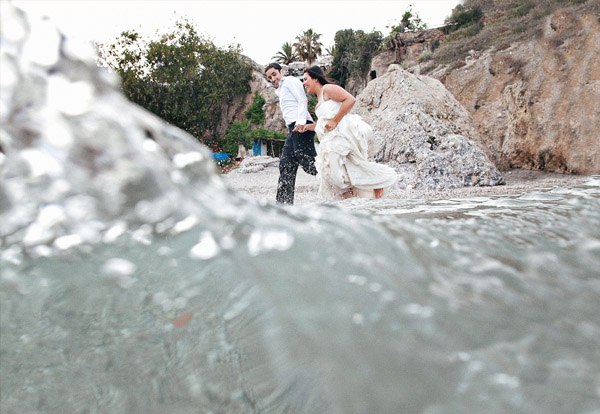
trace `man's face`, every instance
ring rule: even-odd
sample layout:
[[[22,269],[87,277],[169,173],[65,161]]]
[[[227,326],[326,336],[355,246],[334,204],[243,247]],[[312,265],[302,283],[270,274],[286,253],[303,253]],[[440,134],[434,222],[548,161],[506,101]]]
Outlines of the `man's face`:
[[[278,88],[279,86],[280,81],[282,77],[281,71],[278,70],[274,68],[270,68],[266,73],[266,78],[267,76],[268,81],[272,83],[274,87]]]

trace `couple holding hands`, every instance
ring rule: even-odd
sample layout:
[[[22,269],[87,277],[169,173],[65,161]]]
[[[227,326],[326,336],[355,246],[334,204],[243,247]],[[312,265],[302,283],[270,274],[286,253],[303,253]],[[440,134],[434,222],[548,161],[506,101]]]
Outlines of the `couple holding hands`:
[[[312,66],[304,71],[303,82],[293,76],[284,76],[280,64],[272,63],[265,68],[266,78],[277,88],[276,92],[279,98],[279,105],[288,128],[288,134],[281,154],[279,168],[280,172],[276,200],[282,204],[293,204],[295,181],[299,165],[309,174],[319,176],[319,195],[327,200],[338,200],[352,197],[373,198],[382,198],[385,189],[395,184],[397,177],[395,170],[388,166],[369,161],[374,151],[373,129],[358,115],[349,113],[355,102],[354,97],[327,77],[319,66]],[[318,118],[315,124],[307,108],[307,93],[317,95],[318,101],[314,111]],[[315,131],[319,138],[320,150],[318,156],[314,145]]]

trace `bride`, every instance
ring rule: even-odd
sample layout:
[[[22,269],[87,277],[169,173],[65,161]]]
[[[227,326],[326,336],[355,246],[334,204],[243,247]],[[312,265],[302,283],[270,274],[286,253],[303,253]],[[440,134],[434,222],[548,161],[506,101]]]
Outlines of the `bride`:
[[[382,198],[385,189],[395,184],[397,177],[395,170],[388,166],[369,161],[369,157],[373,155],[374,149],[373,130],[359,115],[349,113],[355,102],[355,98],[343,88],[332,83],[318,66],[313,66],[305,70],[303,82],[308,93],[314,94],[319,98],[315,111],[318,118],[317,124],[297,125],[296,131],[315,130],[319,138],[319,153],[316,158],[315,162],[320,182],[319,193],[323,198],[332,200],[352,197],[373,198]]]

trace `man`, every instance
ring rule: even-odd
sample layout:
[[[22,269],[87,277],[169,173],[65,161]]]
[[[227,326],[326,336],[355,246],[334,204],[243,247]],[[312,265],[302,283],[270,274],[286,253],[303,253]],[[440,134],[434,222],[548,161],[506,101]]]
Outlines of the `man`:
[[[280,173],[277,190],[276,201],[282,204],[294,204],[295,183],[298,167],[302,166],[305,172],[312,175],[316,175],[317,171],[314,164],[316,153],[314,142],[315,131],[298,132],[293,130],[296,125],[303,125],[314,122],[308,110],[308,100],[301,81],[293,76],[283,76],[281,66],[276,63],[270,63],[265,70],[265,74],[268,80],[275,86],[279,101],[279,105],[288,129],[288,134],[286,138],[280,159],[279,167]]]

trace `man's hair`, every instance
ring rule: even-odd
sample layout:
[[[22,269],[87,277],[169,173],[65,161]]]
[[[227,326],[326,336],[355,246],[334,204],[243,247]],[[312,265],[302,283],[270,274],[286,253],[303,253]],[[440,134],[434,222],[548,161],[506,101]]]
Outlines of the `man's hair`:
[[[264,72],[266,73],[269,69],[273,68],[279,71],[283,70],[282,69],[281,65],[277,63],[271,63],[265,68]]]

